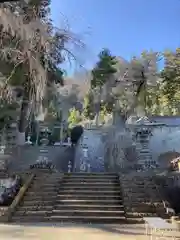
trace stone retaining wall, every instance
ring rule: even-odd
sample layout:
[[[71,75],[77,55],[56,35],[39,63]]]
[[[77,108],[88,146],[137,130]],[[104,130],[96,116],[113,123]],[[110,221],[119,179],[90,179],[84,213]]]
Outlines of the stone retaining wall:
[[[126,129],[119,129],[116,127],[109,127],[108,131],[107,132],[105,144],[105,164],[106,168],[110,171],[120,171],[120,170],[135,164],[137,160],[136,151],[134,146],[133,145],[132,136],[130,132]]]

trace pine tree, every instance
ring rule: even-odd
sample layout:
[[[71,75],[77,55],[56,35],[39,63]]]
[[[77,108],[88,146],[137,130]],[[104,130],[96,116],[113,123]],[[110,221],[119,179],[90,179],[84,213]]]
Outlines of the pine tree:
[[[98,56],[99,57],[99,61],[97,63],[95,67],[92,71],[92,75],[91,86],[92,89],[98,87],[102,87],[116,71],[117,71],[115,67],[116,63],[116,61],[115,57],[111,55],[110,51],[107,49],[103,49]]]

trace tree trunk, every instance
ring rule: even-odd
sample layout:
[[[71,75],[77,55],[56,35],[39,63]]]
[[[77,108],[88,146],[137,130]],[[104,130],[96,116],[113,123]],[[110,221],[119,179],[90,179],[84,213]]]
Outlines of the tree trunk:
[[[113,111],[113,125],[114,125],[122,129],[125,128],[125,124],[126,118],[122,115],[121,110],[119,105],[119,101],[117,98],[115,101],[115,109]]]
[[[135,107],[136,109],[138,104],[139,98],[139,97],[141,93],[144,89],[145,80],[146,80],[144,76],[144,73],[142,73],[142,80],[140,82],[138,88],[137,86],[137,91],[135,97],[134,102],[131,107],[130,110],[129,109],[126,113],[126,120],[131,116],[134,111]]]
[[[24,93],[21,107],[19,123],[18,130],[17,139],[17,143],[20,147],[21,146],[25,144],[25,134],[28,123],[29,113],[29,104],[31,100],[31,97],[30,92],[28,87],[24,89]]]
[[[96,107],[95,123],[96,126],[100,125],[99,124],[100,113],[101,107],[101,99],[102,91],[102,87],[100,86],[98,90],[98,97]]]

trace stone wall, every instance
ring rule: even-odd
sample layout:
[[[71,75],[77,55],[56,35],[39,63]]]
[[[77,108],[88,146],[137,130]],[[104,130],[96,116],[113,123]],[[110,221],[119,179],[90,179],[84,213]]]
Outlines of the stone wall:
[[[74,171],[84,171],[80,169],[83,162],[87,165],[91,165],[89,171],[94,172],[100,172],[107,171],[116,172],[133,165],[137,162],[136,150],[133,144],[132,135],[128,129],[124,129],[113,126],[103,127],[100,129],[93,129],[85,130],[76,148],[75,158],[75,162]],[[87,156],[84,156],[83,149],[87,149]],[[88,169],[84,170],[85,171]]]
[[[101,172],[105,171],[104,166],[104,144],[102,140],[102,134],[101,130],[95,129],[88,129],[90,130],[85,129],[84,132],[79,141],[76,148],[75,156],[74,171],[78,171],[76,172],[82,171]],[[84,149],[88,149],[87,152],[87,156],[84,155]],[[85,169],[83,171],[83,165],[85,165]],[[89,165],[89,169],[87,169],[87,165]]]
[[[14,149],[13,153],[11,157],[11,162],[9,165],[9,169],[13,171],[28,171],[30,167],[30,165],[35,164],[40,155],[46,156],[55,166],[58,171],[63,171],[67,172],[68,169],[67,164],[68,166],[68,161],[72,161],[73,163],[74,154],[73,149],[67,147],[57,146],[47,146],[43,147],[37,146],[23,146],[18,149]],[[45,150],[43,154],[41,151],[42,149]]]
[[[105,145],[105,164],[106,168],[110,171],[120,171],[120,170],[133,165],[136,163],[137,159],[135,146],[133,146],[132,134],[131,133],[128,129],[118,129],[118,127],[112,126],[108,128]]]
[[[150,137],[149,144],[149,148],[151,152],[153,160],[158,162],[160,165],[164,166],[168,164],[167,161],[169,161],[174,157],[178,157],[176,156],[180,155],[180,127],[176,126],[157,126],[153,128],[152,132],[152,136]],[[170,156],[166,158],[165,155]],[[163,160],[164,158],[164,163],[162,162]],[[164,157],[161,156],[164,155]]]
[[[17,132],[17,128],[16,124],[17,123],[13,124],[12,125],[10,128],[0,131],[0,146],[5,146],[6,149],[4,150],[9,151],[10,151],[16,147],[16,142]]]
[[[110,126],[99,130],[95,129],[89,130],[85,130],[84,134],[79,142],[76,150],[75,165],[76,171],[80,171],[80,165],[82,161],[83,157],[83,146],[88,148],[88,157],[91,167],[91,171],[102,171],[106,170],[111,171],[118,171],[123,168],[131,167],[137,163],[137,152],[133,143],[133,130],[119,128],[114,126]],[[151,126],[152,130],[152,135],[149,139],[149,145],[150,153],[152,156],[152,160],[159,163],[160,167],[167,168],[168,162],[173,158],[180,156],[180,127],[176,126],[164,126]]]

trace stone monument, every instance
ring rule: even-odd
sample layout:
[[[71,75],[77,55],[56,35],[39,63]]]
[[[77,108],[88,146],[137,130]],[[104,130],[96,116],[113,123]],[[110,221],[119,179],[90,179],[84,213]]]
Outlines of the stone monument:
[[[101,130],[95,129],[88,129],[90,130],[85,129],[76,147],[75,158],[74,171],[80,172],[78,171],[99,172],[103,172],[105,171],[104,164],[104,144],[102,141],[102,134]]]

